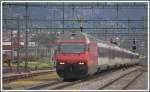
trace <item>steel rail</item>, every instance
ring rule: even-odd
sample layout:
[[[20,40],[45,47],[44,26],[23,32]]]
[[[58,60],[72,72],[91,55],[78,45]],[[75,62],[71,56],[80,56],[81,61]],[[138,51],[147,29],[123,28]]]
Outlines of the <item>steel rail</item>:
[[[26,73],[22,74],[11,75],[5,76],[2,78],[3,82],[8,82],[15,81],[15,80],[28,78],[39,75],[44,74],[55,72],[56,71],[51,71],[49,70],[47,71],[33,72]]]
[[[99,86],[99,90],[102,90],[112,85],[114,84],[112,83],[114,83],[121,79],[134,72],[142,68],[138,68],[138,69],[133,70],[121,75],[121,76],[118,77],[113,80],[112,80],[100,87]],[[129,84],[128,84],[124,87],[123,88],[123,89],[127,88],[130,84],[130,81]],[[135,79],[137,77],[133,78]],[[140,72],[140,74],[141,74],[141,73]],[[132,82],[132,81],[131,80],[131,82]],[[134,80],[133,80],[133,81],[134,81]]]

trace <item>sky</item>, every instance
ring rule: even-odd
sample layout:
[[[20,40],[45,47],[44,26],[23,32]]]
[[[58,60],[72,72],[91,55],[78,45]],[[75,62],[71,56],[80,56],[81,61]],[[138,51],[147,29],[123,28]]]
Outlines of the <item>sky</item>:
[[[110,20],[108,21],[115,20],[146,20],[147,14],[147,3],[137,3],[135,4],[139,6],[134,6],[133,4],[134,3],[117,3],[119,4],[118,8],[118,12],[116,6],[113,6],[113,4],[118,4],[116,3],[108,3],[107,2],[108,6],[101,6],[105,3],[94,3],[94,6],[93,7],[89,6],[82,6],[82,4],[85,5],[87,5],[87,3],[75,3],[77,4],[71,3],[63,3],[66,5],[74,5],[72,6],[64,6],[64,19],[65,21],[63,26],[63,22],[59,20],[62,20],[63,20],[63,6],[55,6],[55,4],[53,3],[47,3],[45,4],[50,4],[50,6],[41,6],[43,7],[35,6],[29,6],[28,11],[28,12],[30,19],[34,19],[32,21],[33,26],[45,27],[54,28],[62,28],[64,25],[64,28],[79,28],[80,24],[79,21],[72,21],[75,20]],[[111,27],[117,23],[119,23],[120,27],[127,28],[128,26],[128,21],[112,21],[113,23],[101,21],[83,21],[83,24],[84,28],[94,28],[98,27],[99,28],[108,27],[106,28]],[[25,15],[25,7],[20,5],[18,6],[8,6],[8,5],[5,7],[3,7],[3,17],[5,18],[9,18],[19,16],[23,19]],[[144,24],[143,22],[147,22],[145,21],[130,21],[130,27],[143,28]],[[37,5],[41,4],[42,5],[44,3],[32,3],[32,5]],[[36,20],[38,17],[38,19],[43,19],[44,17],[44,20]],[[59,21],[51,21],[51,22],[48,20],[57,20]],[[56,5],[61,5],[61,3],[57,3]],[[75,5],[81,5],[80,7]],[[129,4],[132,5],[133,5],[133,6],[129,6]],[[145,5],[144,7],[141,5]],[[29,5],[31,4],[30,2]],[[93,3],[91,3],[92,4],[93,6]]]

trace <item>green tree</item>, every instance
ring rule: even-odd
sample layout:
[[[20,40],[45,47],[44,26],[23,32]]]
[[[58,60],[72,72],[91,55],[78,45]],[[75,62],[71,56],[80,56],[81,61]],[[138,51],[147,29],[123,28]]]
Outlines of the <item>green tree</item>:
[[[48,47],[53,45],[56,39],[56,35],[54,34],[41,33],[36,35],[35,34],[35,38],[34,36],[32,40],[36,42],[38,42],[38,44],[44,46]]]

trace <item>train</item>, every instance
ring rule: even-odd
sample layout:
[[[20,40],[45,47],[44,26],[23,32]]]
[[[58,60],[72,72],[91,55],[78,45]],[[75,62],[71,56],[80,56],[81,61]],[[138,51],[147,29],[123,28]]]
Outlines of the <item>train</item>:
[[[139,54],[120,47],[114,44],[102,41],[86,33],[79,32],[81,33],[66,33],[57,39],[56,43],[57,47],[56,54],[55,53],[56,63],[56,71],[58,75],[62,78],[67,79],[80,79],[90,75],[92,75],[100,71],[111,69],[118,67],[122,67],[127,66],[139,64]]]

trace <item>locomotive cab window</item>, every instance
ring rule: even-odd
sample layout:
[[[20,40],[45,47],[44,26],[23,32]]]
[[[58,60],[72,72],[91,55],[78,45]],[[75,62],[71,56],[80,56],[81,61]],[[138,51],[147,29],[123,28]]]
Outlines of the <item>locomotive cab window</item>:
[[[86,44],[82,43],[63,43],[59,45],[59,51],[62,53],[82,53],[88,50],[88,46]]]

